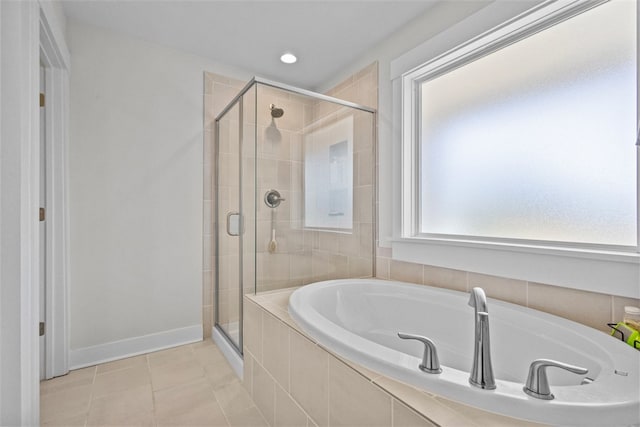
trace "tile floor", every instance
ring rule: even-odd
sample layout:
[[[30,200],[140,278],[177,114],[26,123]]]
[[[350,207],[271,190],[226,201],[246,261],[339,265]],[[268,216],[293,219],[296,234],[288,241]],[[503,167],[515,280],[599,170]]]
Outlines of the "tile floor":
[[[41,382],[41,425],[78,426],[106,425],[119,426],[159,426],[170,425],[193,426],[267,426],[265,420],[216,345],[210,340],[72,371],[68,375]]]

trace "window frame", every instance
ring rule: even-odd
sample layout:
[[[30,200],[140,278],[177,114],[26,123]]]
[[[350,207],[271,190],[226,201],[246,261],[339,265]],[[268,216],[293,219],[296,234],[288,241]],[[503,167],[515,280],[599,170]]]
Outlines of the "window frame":
[[[402,109],[396,123],[400,130],[401,142],[399,158],[395,165],[399,166],[400,206],[396,210],[396,224],[392,244],[394,259],[501,276],[611,294],[640,298],[640,145],[636,142],[636,189],[638,206],[636,212],[637,246],[621,246],[451,235],[422,234],[419,229],[420,190],[419,185],[420,86],[422,82],[432,79],[584,12],[607,2],[607,0],[572,1],[565,2],[546,1],[402,74],[399,85],[393,86],[400,91],[398,105]],[[612,286],[598,282],[614,276],[618,282]],[[640,124],[640,84],[636,84],[638,95],[637,115]],[[636,30],[640,27],[640,7],[636,4],[637,23]],[[570,272],[568,266],[582,271]],[[640,52],[636,56],[640,62]],[[549,272],[540,272],[546,268]]]

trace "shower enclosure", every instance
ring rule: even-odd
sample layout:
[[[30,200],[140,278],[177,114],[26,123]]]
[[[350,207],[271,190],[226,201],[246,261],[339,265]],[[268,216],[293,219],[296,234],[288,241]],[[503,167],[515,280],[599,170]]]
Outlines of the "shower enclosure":
[[[214,213],[215,247],[214,332],[220,333],[238,354],[242,355],[242,295],[297,286],[328,279],[367,277],[374,276],[375,170],[375,111],[367,107],[266,80],[253,78],[215,119],[215,194]]]

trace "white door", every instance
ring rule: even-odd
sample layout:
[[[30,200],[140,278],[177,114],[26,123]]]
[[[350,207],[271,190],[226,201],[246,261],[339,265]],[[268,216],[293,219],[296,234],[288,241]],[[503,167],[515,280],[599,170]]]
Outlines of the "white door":
[[[45,70],[41,63],[40,70],[40,96],[41,100],[40,105],[40,208],[46,208],[46,146],[45,142],[46,118],[46,112],[42,102],[45,91]],[[46,316],[46,222],[42,217],[41,212],[39,231],[39,248],[40,254],[39,283],[40,287],[39,316],[41,324],[44,324]],[[39,341],[40,347],[40,380],[45,379],[45,353],[45,335],[42,335],[42,329]],[[46,209],[45,211],[45,220],[46,218]]]

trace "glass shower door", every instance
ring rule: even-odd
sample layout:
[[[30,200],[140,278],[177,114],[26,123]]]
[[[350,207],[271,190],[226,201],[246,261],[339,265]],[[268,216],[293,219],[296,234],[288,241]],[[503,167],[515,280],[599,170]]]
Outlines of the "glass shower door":
[[[240,161],[241,139],[241,120],[242,104],[241,99],[216,122],[217,141],[216,148],[217,170],[216,201],[217,235],[216,302],[216,325],[239,351],[241,347],[241,318],[242,314],[241,299],[241,272],[242,264],[241,259],[243,223],[241,200],[241,166]]]
[[[243,324],[242,319],[244,293],[255,293],[255,209],[256,133],[255,104],[256,92],[255,88],[250,88],[231,105],[216,121],[216,219],[217,223],[216,244],[216,308],[215,325],[238,351],[242,355]]]

